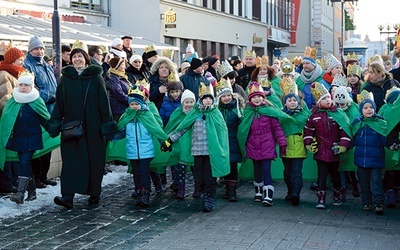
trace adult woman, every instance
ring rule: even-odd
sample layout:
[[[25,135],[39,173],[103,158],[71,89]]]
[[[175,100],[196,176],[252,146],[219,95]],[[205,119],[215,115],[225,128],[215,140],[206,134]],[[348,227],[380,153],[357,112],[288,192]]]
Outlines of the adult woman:
[[[147,69],[146,65],[143,62],[143,58],[139,55],[134,55],[129,59],[129,63],[130,65],[126,70],[126,74],[128,75],[128,79],[131,83],[135,84],[137,80],[146,79],[146,81],[148,81],[150,76],[150,74]]]
[[[116,124],[113,120],[103,78],[101,75],[101,67],[94,65],[90,65],[90,58],[85,50],[78,48],[74,48],[70,55],[72,64],[63,68],[59,84],[57,88],[55,107],[48,125],[49,132],[52,136],[56,136],[64,128],[63,123],[79,120],[83,121],[84,135],[76,139],[65,140],[61,139],[62,170],[61,177],[61,191],[62,197],[56,196],[53,201],[58,205],[63,206],[69,209],[73,208],[73,198],[75,193],[85,194],[90,195],[89,201],[89,205],[98,205],[101,191],[101,184],[103,176],[106,152],[106,141],[104,136],[117,132]]]
[[[168,81],[168,77],[171,71],[176,71],[173,62],[169,58],[165,57],[159,57],[153,64],[150,70],[152,75],[149,80],[150,84],[150,95],[149,100],[153,102],[156,106],[159,111],[164,97],[167,91],[166,85]]]

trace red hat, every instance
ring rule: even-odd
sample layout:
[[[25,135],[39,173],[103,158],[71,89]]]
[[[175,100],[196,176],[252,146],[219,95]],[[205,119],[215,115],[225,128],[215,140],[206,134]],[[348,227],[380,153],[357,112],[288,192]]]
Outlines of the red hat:
[[[25,54],[19,49],[15,47],[11,47],[5,52],[4,57],[4,62],[8,64],[12,64],[14,62],[19,58],[21,57],[25,57]]]

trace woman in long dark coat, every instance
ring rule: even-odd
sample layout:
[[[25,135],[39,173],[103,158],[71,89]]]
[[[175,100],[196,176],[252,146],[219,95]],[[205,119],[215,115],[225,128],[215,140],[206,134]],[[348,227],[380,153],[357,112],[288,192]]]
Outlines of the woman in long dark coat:
[[[61,174],[61,191],[62,197],[56,196],[53,201],[58,205],[63,206],[69,209],[73,208],[73,198],[75,193],[91,195],[88,201],[89,205],[97,205],[99,202],[106,155],[106,136],[117,131],[116,123],[113,120],[102,74],[102,68],[96,65],[90,65],[90,60],[88,54],[82,49],[77,48],[72,50],[70,57],[72,65],[63,68],[61,77],[57,89],[55,106],[49,124],[49,131],[52,136],[58,135],[63,128],[63,124],[75,120],[83,120],[84,135],[76,139],[65,140],[61,139],[62,173]],[[83,111],[85,94],[88,87],[86,103]]]

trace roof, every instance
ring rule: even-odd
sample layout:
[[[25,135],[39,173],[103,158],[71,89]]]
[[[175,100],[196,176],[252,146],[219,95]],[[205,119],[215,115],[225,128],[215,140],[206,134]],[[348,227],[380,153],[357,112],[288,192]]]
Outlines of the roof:
[[[132,36],[132,48],[137,49],[143,49],[150,44],[154,44],[157,49],[167,49],[180,50],[177,47],[143,38],[139,36],[131,34],[100,25],[87,23],[79,23],[60,21],[61,33],[61,43],[66,44],[73,44],[77,38],[88,45],[101,45],[110,46],[113,39],[127,35]],[[13,45],[21,49],[26,50],[28,46],[28,42],[31,37],[35,35],[41,38],[45,44],[48,44],[51,48],[52,40],[52,21],[40,18],[36,18],[27,15],[13,14],[11,15],[0,15],[0,40],[7,40],[12,41]]]

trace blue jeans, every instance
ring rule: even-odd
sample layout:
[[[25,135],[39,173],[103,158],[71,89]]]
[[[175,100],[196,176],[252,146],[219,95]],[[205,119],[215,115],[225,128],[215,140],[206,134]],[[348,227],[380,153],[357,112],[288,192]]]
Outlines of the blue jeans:
[[[253,160],[254,170],[254,174],[255,182],[259,183],[264,182],[264,184],[265,186],[270,185],[272,185],[271,165],[271,159],[266,159],[264,160]]]
[[[135,160],[130,159],[130,162],[132,166],[132,171],[135,179],[135,185],[138,190],[142,188],[150,192],[151,188],[150,175],[150,162],[151,162],[153,158],[147,158],[145,159],[133,159]],[[136,183],[137,180],[140,183]]]
[[[2,171],[0,168],[0,190],[4,191],[8,191],[11,190],[12,186],[17,186],[17,182],[19,174],[19,166],[18,162],[14,162],[6,161],[4,165],[4,169]]]
[[[381,177],[382,173],[382,169],[378,168],[363,168],[359,167],[358,170],[359,179],[361,192],[361,198],[364,205],[368,204],[373,205],[372,204],[384,204],[385,196],[384,197],[383,182]]]
[[[34,152],[35,151],[28,151],[26,152],[18,152],[19,163],[20,171],[19,175],[22,176],[30,178],[32,174],[32,160]]]
[[[303,186],[302,171],[302,169],[304,158],[282,158],[282,161],[284,165],[284,173],[283,171],[285,184],[287,185],[288,191],[288,195],[296,194],[298,197],[300,194],[300,192]]]

